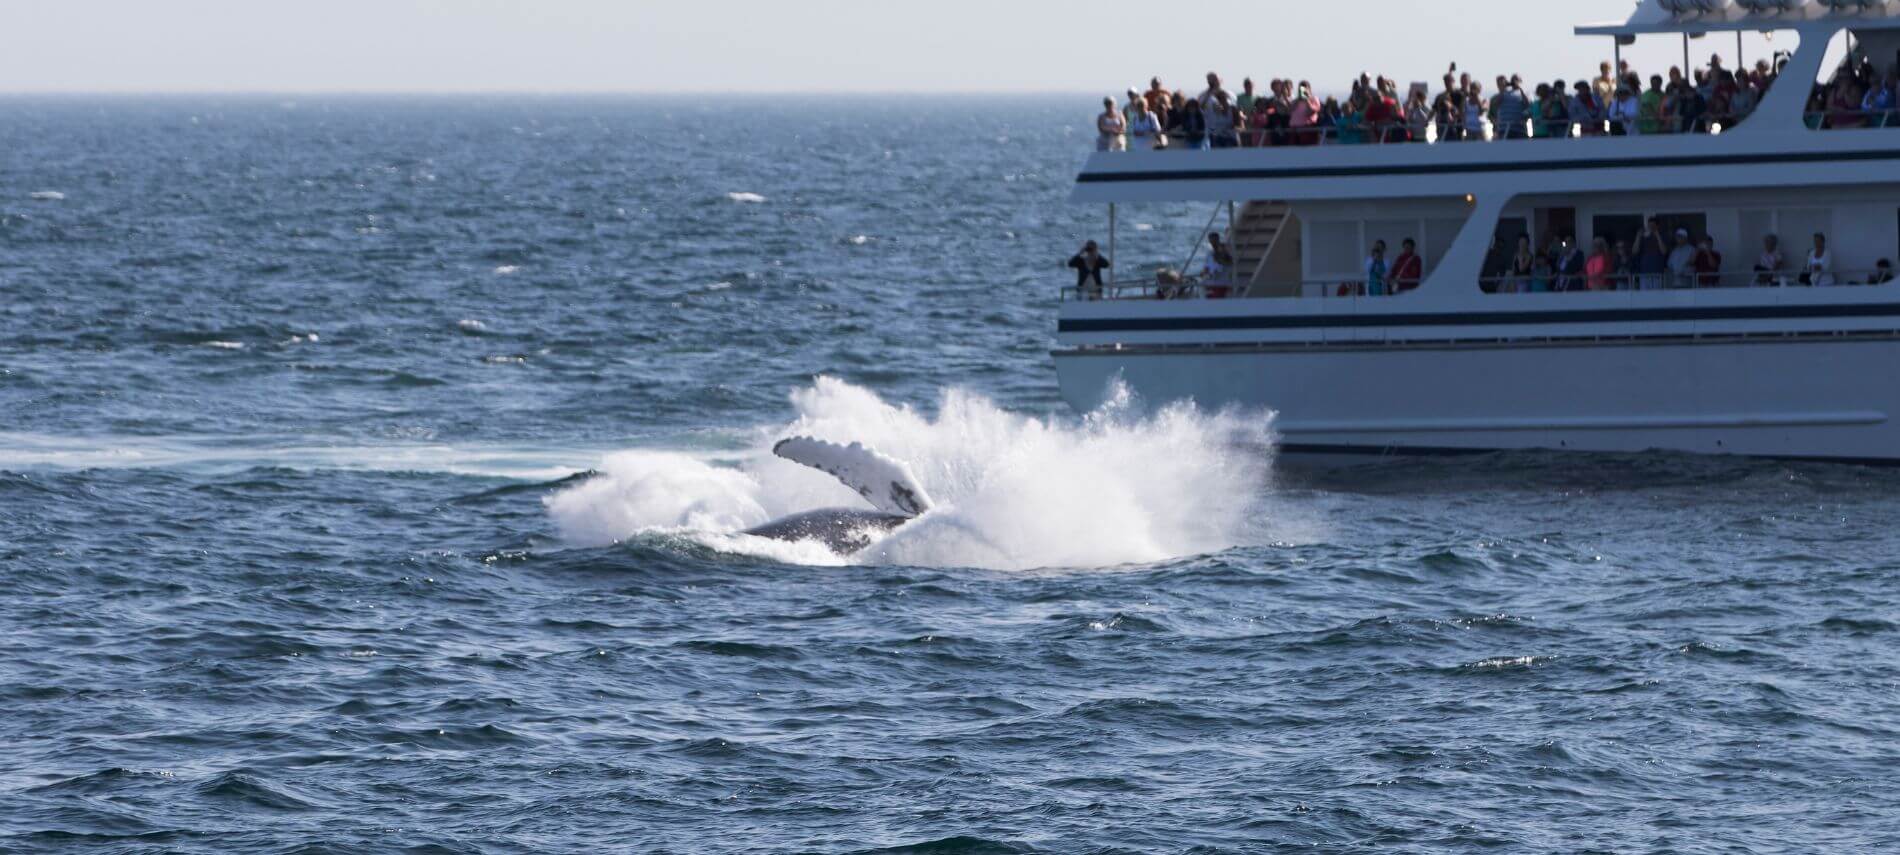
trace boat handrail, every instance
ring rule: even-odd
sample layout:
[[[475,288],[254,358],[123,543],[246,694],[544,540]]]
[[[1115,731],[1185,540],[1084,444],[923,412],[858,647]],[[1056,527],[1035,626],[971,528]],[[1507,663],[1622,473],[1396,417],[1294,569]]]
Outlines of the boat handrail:
[[[1622,273],[1592,278],[1584,274],[1566,275],[1480,277],[1477,283],[1486,294],[1629,292],[1657,290],[1732,290],[1779,287],[1863,287],[1893,284],[1893,270],[1872,269],[1827,271],[1818,285],[1812,275],[1798,268],[1769,271],[1743,271],[1708,274],[1654,274]],[[1223,280],[1210,281],[1190,277],[1178,282],[1160,282],[1155,279],[1112,281],[1103,288],[1062,287],[1059,301],[1225,299],[1240,297],[1248,290],[1245,285]],[[1385,289],[1380,294],[1368,294],[1363,277],[1334,277],[1300,280],[1296,297],[1272,297],[1263,299],[1316,299],[1401,297],[1410,292]],[[1266,290],[1288,293],[1294,289],[1269,285]],[[1590,287],[1593,278],[1601,287]]]

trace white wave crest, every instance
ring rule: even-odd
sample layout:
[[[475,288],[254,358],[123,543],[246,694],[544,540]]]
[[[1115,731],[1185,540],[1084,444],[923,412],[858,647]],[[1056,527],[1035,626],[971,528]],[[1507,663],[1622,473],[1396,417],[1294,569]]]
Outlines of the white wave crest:
[[[839,562],[815,544],[780,545],[736,533],[784,515],[824,507],[863,508],[863,501],[832,478],[770,455],[772,440],[796,433],[842,443],[857,441],[909,464],[938,506],[850,559],[859,563],[1011,569],[1100,567],[1153,562],[1266,541],[1265,493],[1271,466],[1268,415],[1261,413],[1203,413],[1186,404],[1143,415],[1124,393],[1085,419],[1040,419],[1009,413],[982,397],[956,388],[944,392],[933,415],[887,403],[870,391],[827,377],[791,395],[798,417],[792,424],[758,431],[756,447],[728,461],[656,450],[612,454],[598,467],[601,476],[552,496],[546,501],[552,519],[568,543],[601,546],[636,536],[683,534],[709,546],[804,563]]]
[[[759,194],[751,192],[728,192],[726,195],[729,200],[740,203],[750,203],[754,204],[767,202],[767,198]]]
[[[65,194],[59,191],[46,190],[44,191],[36,191],[29,194],[29,198],[40,201],[62,201],[67,198]]]

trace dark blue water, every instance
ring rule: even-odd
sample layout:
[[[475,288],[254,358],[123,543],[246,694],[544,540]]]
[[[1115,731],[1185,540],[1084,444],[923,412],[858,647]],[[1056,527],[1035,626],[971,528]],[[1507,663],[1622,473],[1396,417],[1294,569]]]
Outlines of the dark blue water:
[[[126,100],[0,101],[0,803],[0,850],[135,852],[1219,852],[1863,852],[1900,850],[1900,475],[1885,470],[1656,456],[1525,455],[1318,472],[1273,459],[1267,415],[1122,408],[1084,418],[1061,409],[1048,355],[1061,262],[1102,217],[1063,198],[1088,141],[1086,100]],[[942,509],[858,557],[750,541],[734,531],[779,513],[852,501],[841,487],[762,453],[772,438],[795,431],[869,442],[913,464]],[[1158,207],[1125,217],[1123,256],[1147,264],[1181,255],[1208,211]]]

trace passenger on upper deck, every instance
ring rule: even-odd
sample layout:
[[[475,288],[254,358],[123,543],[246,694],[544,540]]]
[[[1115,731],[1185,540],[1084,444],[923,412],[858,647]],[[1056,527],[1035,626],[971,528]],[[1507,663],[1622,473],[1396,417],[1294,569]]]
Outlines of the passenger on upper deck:
[[[1126,137],[1127,121],[1117,109],[1112,98],[1103,98],[1104,112],[1097,117],[1096,124],[1098,132],[1097,151],[1126,151]]]
[[[1609,110],[1609,127],[1611,135],[1616,136],[1632,135],[1640,133],[1641,104],[1633,88],[1628,83],[1618,86]]]
[[[1206,76],[1207,88],[1198,95],[1195,100],[1199,102],[1204,112],[1210,108],[1218,95],[1226,94],[1231,101],[1232,95],[1223,88],[1219,74],[1210,71]]]
[[[1532,108],[1530,100],[1523,90],[1521,78],[1514,77],[1504,83],[1503,89],[1493,100],[1493,122],[1498,137],[1504,139],[1520,139],[1529,137],[1527,122],[1531,115]]]

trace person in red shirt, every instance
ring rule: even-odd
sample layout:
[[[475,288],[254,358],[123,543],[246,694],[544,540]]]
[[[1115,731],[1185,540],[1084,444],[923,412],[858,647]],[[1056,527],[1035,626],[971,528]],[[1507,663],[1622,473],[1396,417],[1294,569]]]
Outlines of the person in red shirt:
[[[1693,263],[1696,274],[1697,287],[1719,287],[1722,262],[1722,255],[1714,249],[1713,238],[1705,234],[1695,254]]]
[[[1379,143],[1395,141],[1394,136],[1401,118],[1401,114],[1397,102],[1387,90],[1391,87],[1383,77],[1379,79],[1378,87],[1367,92],[1368,100],[1365,116],[1365,120],[1371,132],[1370,142]]]
[[[1388,275],[1389,293],[1400,294],[1418,288],[1422,278],[1422,259],[1416,253],[1416,245],[1414,240],[1408,238],[1402,241],[1402,251],[1394,260]]]

